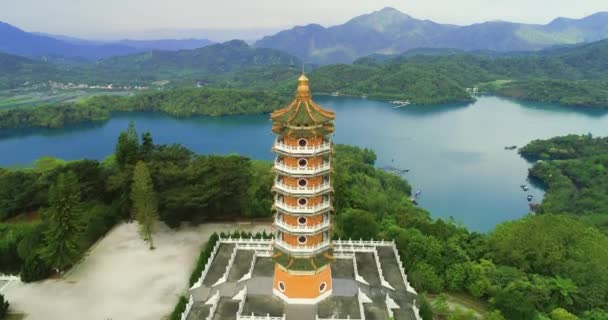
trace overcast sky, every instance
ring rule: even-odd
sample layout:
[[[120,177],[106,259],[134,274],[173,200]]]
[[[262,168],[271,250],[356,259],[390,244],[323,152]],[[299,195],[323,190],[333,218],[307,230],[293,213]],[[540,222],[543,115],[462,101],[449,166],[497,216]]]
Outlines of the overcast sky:
[[[491,20],[501,20],[531,23],[546,23],[558,16],[578,18],[600,11],[608,11],[608,0],[299,0],[94,0],[0,0],[0,21],[8,22],[28,31],[36,31],[73,36],[95,38],[145,35],[148,31],[173,30],[191,30],[183,33],[184,37],[192,36],[193,29],[278,29],[311,23],[317,23],[328,26],[342,23],[355,16],[391,6],[417,18],[462,25]]]

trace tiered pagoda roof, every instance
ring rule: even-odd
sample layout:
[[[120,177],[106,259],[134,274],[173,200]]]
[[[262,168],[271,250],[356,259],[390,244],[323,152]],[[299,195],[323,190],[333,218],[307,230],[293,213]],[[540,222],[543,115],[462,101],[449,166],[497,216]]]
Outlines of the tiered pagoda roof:
[[[335,113],[325,109],[315,103],[312,98],[309,86],[309,79],[303,74],[298,80],[298,86],[295,98],[289,105],[272,113],[271,118],[273,125],[272,129],[274,133],[281,135],[316,136],[324,136],[334,132],[333,120],[335,119]]]

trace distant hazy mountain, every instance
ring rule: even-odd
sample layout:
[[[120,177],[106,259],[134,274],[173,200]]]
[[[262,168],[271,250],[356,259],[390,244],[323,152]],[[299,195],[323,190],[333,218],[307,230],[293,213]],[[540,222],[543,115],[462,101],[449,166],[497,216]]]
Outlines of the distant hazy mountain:
[[[259,47],[279,49],[295,55],[307,61],[324,64],[342,62],[351,62],[357,58],[373,54],[396,54],[416,48],[449,48],[465,50],[520,51],[537,50],[557,45],[572,44],[595,41],[608,38],[608,12],[597,13],[582,19],[573,19],[559,18],[546,25],[522,24],[498,21],[462,26],[435,23],[432,21],[415,19],[393,8],[387,8],[354,18],[344,24],[327,28],[314,24],[296,27],[259,40],[255,45]]]
[[[155,51],[125,56],[113,57],[99,61],[96,65],[96,69],[100,72],[106,72],[118,74],[130,74],[134,76],[149,76],[157,79],[165,75],[170,76],[192,74],[217,74],[229,72],[244,68],[274,65],[300,65],[300,60],[296,57],[278,50],[265,48],[255,48],[240,40],[235,40],[223,43],[210,45],[202,48],[192,50],[168,51]]]
[[[87,45],[71,43],[40,34],[29,33],[8,24],[0,22],[0,52],[36,58],[51,57],[84,58],[90,60],[96,60],[102,58],[111,56],[131,54],[142,50],[119,44],[111,44]]]
[[[42,33],[29,33],[8,24],[0,22],[0,52],[2,52],[35,58],[68,58],[74,58],[88,60],[96,60],[116,56],[126,55],[153,50],[167,50],[174,51],[179,50],[200,48],[213,43],[206,39],[179,39],[145,40],[124,40],[113,42],[94,41],[59,35],[54,35]]]
[[[213,43],[212,41],[205,39],[163,39],[159,40],[122,40],[118,43],[131,47],[149,50],[164,50],[168,51],[187,50],[195,49],[204,47]]]

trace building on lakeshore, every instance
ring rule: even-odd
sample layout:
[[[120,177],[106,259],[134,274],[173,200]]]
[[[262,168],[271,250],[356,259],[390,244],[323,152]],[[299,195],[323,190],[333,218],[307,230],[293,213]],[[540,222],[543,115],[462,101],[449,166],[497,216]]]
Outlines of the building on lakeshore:
[[[312,99],[308,78],[304,74],[299,78],[295,98],[287,106],[272,113],[272,131],[276,136],[272,149],[276,156],[273,169],[276,176],[273,187],[274,238],[270,239],[221,238],[215,246],[197,282],[191,287],[189,300],[181,320],[205,319],[212,320],[382,320],[391,318],[398,320],[421,320],[415,301],[417,293],[409,284],[397,249],[393,241],[331,240],[331,215],[334,209],[332,203],[331,157],[333,150],[330,138],[334,131],[335,114],[316,104]]]

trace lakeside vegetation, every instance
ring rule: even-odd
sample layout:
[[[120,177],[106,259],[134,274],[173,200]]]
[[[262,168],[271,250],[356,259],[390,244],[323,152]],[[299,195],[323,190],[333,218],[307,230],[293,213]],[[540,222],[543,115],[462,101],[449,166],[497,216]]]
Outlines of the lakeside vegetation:
[[[107,95],[93,97],[74,103],[60,104],[56,105],[52,104],[35,107],[0,110],[0,129],[11,128],[42,127],[56,128],[68,124],[92,121],[101,121],[109,119],[112,112],[147,111],[160,111],[176,117],[185,117],[201,115],[215,116],[245,114],[256,114],[273,111],[283,105],[288,99],[275,96],[267,92],[233,89],[205,88],[183,88],[174,90],[158,91],[150,91],[126,97]]]
[[[570,215],[548,208],[541,214],[501,224],[488,234],[475,233],[450,221],[432,219],[427,211],[413,205],[409,199],[411,188],[405,179],[374,168],[376,156],[371,150],[339,145],[334,157],[335,221],[335,237],[356,238],[395,239],[411,283],[420,292],[435,294],[445,292],[472,297],[486,302],[490,311],[484,317],[488,319],[537,319],[544,316],[555,320],[556,314],[576,314],[580,319],[593,320],[608,316],[608,237]],[[140,138],[131,126],[118,140],[115,155],[101,162],[86,160],[63,162],[42,158],[33,169],[0,170],[0,272],[19,272],[24,281],[41,280],[51,273],[51,265],[44,253],[47,249],[55,199],[67,197],[74,200],[79,230],[73,238],[63,235],[78,244],[78,256],[82,255],[92,243],[119,221],[131,219],[132,206],[129,194],[135,166],[140,160],[148,167],[154,191],[157,195],[159,219],[175,229],[179,224],[252,217],[270,218],[272,174],[270,163],[253,161],[239,156],[200,156],[179,145],[155,145],[149,133]],[[443,316],[436,300],[431,304],[421,297],[421,307],[424,319],[429,319],[434,311]],[[574,142],[583,154],[595,154],[595,148]],[[453,319],[468,319],[466,312],[449,315]],[[77,262],[77,255],[66,259],[65,268]],[[204,264],[206,260],[204,252],[196,265]],[[551,153],[564,154],[554,148],[549,148]],[[591,140],[602,146],[606,142]]]
[[[608,138],[596,137],[589,135],[570,135],[546,140],[536,140],[527,145],[520,150],[521,155],[530,160],[542,160],[534,165],[530,170],[529,175],[544,185],[547,190],[542,203],[537,211],[541,213],[561,213],[571,215],[586,223],[597,227],[604,232],[608,232]]]
[[[500,54],[488,52],[467,53],[451,50],[418,50],[397,56],[372,56],[360,59],[349,65],[341,64],[323,66],[309,71],[313,92],[328,94],[338,92],[343,95],[391,100],[408,100],[416,104],[430,104],[473,101],[466,89],[476,87],[487,93],[527,100],[558,103],[576,106],[608,107],[608,60],[608,40],[583,45],[533,53]],[[106,85],[113,84],[117,89],[138,86],[172,89],[162,100],[165,106],[161,108],[154,106],[137,108],[160,110],[180,116],[203,114],[222,115],[271,111],[271,107],[259,106],[269,101],[262,97],[246,106],[238,92],[247,89],[261,95],[280,97],[291,95],[297,75],[300,71],[298,59],[280,51],[250,47],[238,40],[189,51],[147,53],[103,60],[94,65],[55,65],[8,55],[0,55],[0,70],[5,71],[0,85],[9,88],[38,85],[50,81]],[[124,109],[124,106],[105,106],[103,111],[93,110],[86,104],[89,99],[79,103],[55,103],[52,111],[50,104],[28,105],[41,108],[47,118],[68,118],[72,116],[95,120],[107,117],[107,110]],[[221,100],[223,105],[212,111],[189,111],[199,108],[195,105],[182,106],[184,99],[178,95],[192,96],[189,87],[204,86],[207,90],[230,89],[234,97]],[[49,121],[39,120],[44,116],[32,115],[31,120],[11,121],[22,126],[46,126]],[[122,105],[126,100],[109,100],[104,102]],[[2,105],[11,105],[9,96]],[[15,117],[28,118],[28,114]],[[177,111],[173,106],[184,107]],[[141,96],[154,95],[144,92]],[[18,112],[10,109],[11,114]]]

